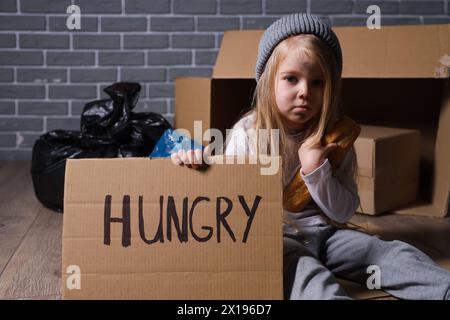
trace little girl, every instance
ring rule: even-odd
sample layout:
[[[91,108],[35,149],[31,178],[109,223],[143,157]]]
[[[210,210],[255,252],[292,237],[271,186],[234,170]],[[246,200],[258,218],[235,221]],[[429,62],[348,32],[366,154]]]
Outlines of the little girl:
[[[377,236],[371,236],[355,230],[336,228],[334,222],[346,224],[360,205],[355,180],[356,165],[354,148],[347,153],[339,167],[333,173],[327,155],[338,146],[334,144],[322,145],[322,138],[339,117],[342,59],[341,47],[335,34],[328,25],[315,16],[307,14],[291,14],[276,21],[266,30],[260,42],[256,68],[256,87],[252,108],[235,124],[226,144],[225,155],[257,155],[256,146],[248,143],[245,133],[252,129],[279,129],[279,147],[283,163],[283,185],[287,185],[298,169],[313,199],[297,213],[284,210],[284,298],[297,299],[350,299],[336,280],[336,276],[366,285],[374,269],[379,272],[380,288],[396,297],[404,299],[450,299],[450,272],[440,267],[425,254],[409,244],[399,241],[383,241]],[[201,153],[192,151],[188,152],[181,151],[172,155],[173,162],[197,169]]]

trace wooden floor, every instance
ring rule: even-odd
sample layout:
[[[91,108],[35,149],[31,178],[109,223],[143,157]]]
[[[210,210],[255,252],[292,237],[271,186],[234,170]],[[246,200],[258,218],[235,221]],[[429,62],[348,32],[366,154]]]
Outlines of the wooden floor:
[[[0,299],[60,299],[61,257],[61,240],[63,215],[44,208],[35,198],[30,173],[30,162],[0,162]],[[450,218],[441,219],[398,215],[387,215],[379,217],[356,215],[351,221],[371,233],[377,233],[388,239],[399,239],[409,242],[423,250],[444,267],[450,269]],[[385,298],[387,296],[374,293],[350,283],[344,285],[356,294],[357,298]]]

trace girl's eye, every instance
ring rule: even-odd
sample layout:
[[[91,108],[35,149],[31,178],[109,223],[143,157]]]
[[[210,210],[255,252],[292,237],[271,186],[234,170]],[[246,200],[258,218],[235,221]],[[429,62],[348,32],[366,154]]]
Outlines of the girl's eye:
[[[295,79],[297,78],[293,76],[289,76],[285,78],[287,79],[286,80],[291,83],[295,83],[297,79]]]

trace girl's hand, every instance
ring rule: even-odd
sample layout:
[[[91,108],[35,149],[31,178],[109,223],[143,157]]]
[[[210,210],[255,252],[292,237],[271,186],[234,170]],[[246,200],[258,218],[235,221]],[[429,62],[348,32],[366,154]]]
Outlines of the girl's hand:
[[[301,165],[301,170],[304,175],[306,175],[310,173],[316,169],[323,164],[329,153],[336,149],[339,146],[335,143],[331,143],[325,146],[323,146],[319,143],[316,144],[305,141],[300,147],[298,151],[299,158]]]
[[[209,149],[210,151],[209,144],[204,150],[202,156],[202,151],[199,149],[186,151],[184,150],[180,150],[177,152],[171,154],[171,158],[173,163],[177,165],[181,165],[185,164],[187,168],[197,169],[202,168],[206,163],[202,160],[209,156]]]

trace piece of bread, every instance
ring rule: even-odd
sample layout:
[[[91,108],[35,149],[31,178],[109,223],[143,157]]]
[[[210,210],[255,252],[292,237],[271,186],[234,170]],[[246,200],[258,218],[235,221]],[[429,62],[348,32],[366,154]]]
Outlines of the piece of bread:
[[[337,121],[328,133],[324,136],[324,142],[326,145],[332,143],[337,143],[338,147],[328,155],[332,170],[336,170],[343,160],[347,152],[353,145],[360,133],[361,129],[357,123],[348,117],[345,116]],[[301,176],[300,169],[299,169],[290,183],[286,187],[283,192],[283,208],[292,212],[299,212],[311,199],[308,189]]]

